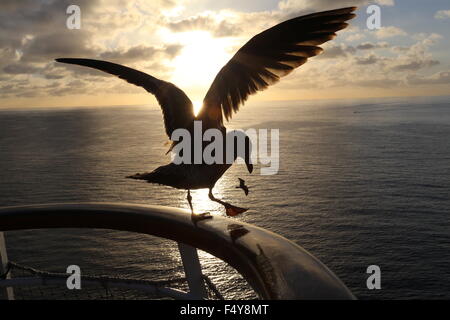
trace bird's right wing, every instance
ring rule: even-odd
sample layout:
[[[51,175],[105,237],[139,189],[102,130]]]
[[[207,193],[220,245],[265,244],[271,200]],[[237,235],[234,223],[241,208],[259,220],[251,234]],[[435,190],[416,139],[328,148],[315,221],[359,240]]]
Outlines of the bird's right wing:
[[[170,139],[173,130],[180,128],[187,128],[194,118],[193,104],[184,92],[173,84],[156,78],[140,71],[121,65],[105,61],[90,59],[66,58],[58,58],[57,62],[80,65],[97,69],[115,75],[124,80],[135,85],[142,87],[155,96],[162,109],[166,132]]]
[[[275,83],[298,67],[304,64],[309,58],[317,55],[322,52],[320,45],[334,38],[336,32],[347,27],[346,21],[355,17],[354,11],[356,7],[349,7],[335,10],[320,12],[291,19],[281,23],[258,34],[248,41],[218,73],[204,99],[202,108],[197,118],[206,122],[209,127],[220,127],[223,123],[223,116],[227,121],[231,118],[233,113],[238,111],[240,106],[247,100],[249,96],[265,89]]]

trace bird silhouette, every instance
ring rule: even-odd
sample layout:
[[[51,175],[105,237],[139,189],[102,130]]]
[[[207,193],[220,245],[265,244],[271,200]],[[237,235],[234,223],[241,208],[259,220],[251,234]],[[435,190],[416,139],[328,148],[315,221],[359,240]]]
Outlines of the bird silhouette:
[[[224,119],[229,121],[249,96],[265,89],[279,81],[281,77],[288,75],[296,68],[307,62],[308,58],[315,56],[324,50],[318,46],[336,37],[336,32],[347,27],[347,21],[355,17],[356,6],[340,9],[315,13],[294,18],[276,25],[256,35],[240,48],[227,64],[220,70],[206,94],[200,112],[195,116],[192,102],[184,92],[172,83],[161,80],[143,72],[121,65],[101,60],[74,58],[58,58],[57,62],[80,65],[100,70],[119,77],[134,85],[140,86],[155,96],[162,109],[166,133],[170,137],[176,129],[183,128],[193,133],[194,121],[202,121],[203,132],[211,128],[218,129],[225,134]],[[226,163],[176,164],[172,162],[160,167],[151,172],[129,176],[131,178],[187,190],[187,200],[194,216],[190,190],[208,188],[210,199],[223,205],[227,215],[234,216],[248,210],[230,204],[214,197],[212,190],[216,183],[232,164]],[[247,156],[245,162],[250,173],[254,168]],[[246,152],[251,148],[246,142]],[[172,141],[172,148],[176,145],[177,141]]]
[[[240,178],[238,178],[240,184],[238,184],[240,185],[235,187],[238,188],[239,188],[243,190],[246,196],[248,195],[249,191],[248,185],[247,187],[245,183],[245,182],[246,181]]]

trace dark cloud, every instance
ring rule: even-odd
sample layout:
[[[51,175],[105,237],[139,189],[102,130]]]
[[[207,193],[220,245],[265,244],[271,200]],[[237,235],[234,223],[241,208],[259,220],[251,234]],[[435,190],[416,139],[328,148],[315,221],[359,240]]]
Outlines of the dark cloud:
[[[60,86],[60,84],[56,82],[48,83],[41,85],[30,84],[27,80],[15,80],[10,78],[7,85],[0,86],[0,97],[4,98],[17,96],[30,98],[40,96],[44,93],[45,94],[54,90]]]
[[[13,64],[8,65],[2,69],[7,74],[11,74],[15,75],[20,74],[32,74],[40,71],[42,69],[28,64],[15,63]]]
[[[0,65],[5,65],[15,60],[17,56],[15,51],[13,48],[7,47],[1,48],[0,46]]]
[[[325,48],[324,49],[323,53],[318,56],[319,59],[331,59],[343,57],[347,57],[350,54],[354,54],[356,51],[354,47],[345,45],[344,44],[341,44],[337,45],[331,45]]]
[[[93,83],[103,82],[110,75],[91,69],[54,63],[54,59],[60,57],[76,57],[104,59],[134,65],[145,61],[150,63],[173,58],[181,51],[181,45],[165,45],[154,47],[144,44],[132,47],[123,46],[121,50],[105,49],[106,44],[120,39],[116,38],[117,34],[141,28],[145,29],[143,22],[146,12],[152,9],[170,8],[176,5],[177,0],[163,0],[131,2],[127,0],[19,0],[0,0],[0,69],[3,75],[0,79],[1,97],[14,96],[29,97],[39,95],[61,95],[96,91],[91,89]],[[69,30],[66,26],[67,6],[77,4],[81,9],[81,17],[82,21],[80,30]],[[62,78],[61,86],[46,87],[52,83]],[[24,78],[24,74],[33,76]]]
[[[52,74],[45,74],[44,77],[46,79],[52,80],[63,79],[64,77],[64,75]]]
[[[361,50],[362,50],[381,49],[390,47],[388,46],[390,45],[386,42],[374,43],[366,42],[356,46],[356,49]]]
[[[39,35],[56,32],[66,29],[66,18],[67,20],[66,9],[70,5],[74,2],[69,0],[26,1],[18,1],[2,0],[0,3],[0,30],[3,30],[0,34],[0,43],[4,46],[21,46],[23,39],[28,35]],[[82,15],[87,17],[93,13],[93,9],[101,2],[98,0],[76,0],[77,4],[82,8]]]
[[[136,62],[144,60],[149,60],[159,56],[165,57],[171,59],[175,57],[179,53],[182,48],[182,45],[170,45],[160,48],[149,46],[140,45],[138,46],[132,47],[126,50],[116,50],[108,51],[101,53],[99,57],[102,59],[114,61],[120,63]]]
[[[19,1],[15,0],[2,0],[0,3],[0,10],[5,13],[9,13],[17,11],[19,8],[25,6],[29,8],[35,9],[40,6],[39,1],[31,0],[23,0]]]
[[[356,54],[358,50],[362,51],[367,50],[383,48],[388,48],[389,44],[385,42],[373,43],[365,42],[355,47],[342,44],[332,44],[329,46],[324,48],[324,52],[317,58],[324,59],[346,58]],[[372,53],[369,57],[356,57],[356,63],[362,65],[375,64],[380,60]]]
[[[0,0],[0,59],[3,65],[7,65],[18,62],[39,62],[46,63],[61,54],[71,53],[78,54],[84,54],[92,52],[89,48],[92,35],[84,30],[68,30],[66,27],[66,21],[67,17],[66,10],[68,6],[72,4],[72,1],[64,0],[29,1],[25,0],[22,1]],[[82,17],[86,17],[93,13],[93,9],[101,2],[98,0],[77,0],[76,2],[82,9]],[[7,58],[1,53],[10,52]]]
[[[399,53],[403,53],[408,51],[409,49],[410,51],[410,47],[404,47],[398,46],[394,46],[392,49],[392,51]]]
[[[33,38],[24,46],[22,48],[23,54],[20,61],[29,62],[48,62],[59,57],[92,57],[98,54],[95,46],[90,43],[92,35],[88,32],[83,30],[68,30],[65,31],[40,35]]]

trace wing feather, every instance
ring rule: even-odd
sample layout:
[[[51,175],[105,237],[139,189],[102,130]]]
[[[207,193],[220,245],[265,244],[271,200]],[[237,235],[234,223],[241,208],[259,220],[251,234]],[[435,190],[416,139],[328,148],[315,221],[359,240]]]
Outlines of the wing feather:
[[[354,7],[316,13],[291,19],[281,23],[260,33],[248,41],[218,73],[204,99],[203,107],[197,118],[204,121],[211,127],[220,127],[223,123],[223,116],[228,121],[250,95],[263,90],[274,84],[300,66],[307,62],[307,59],[320,54],[323,50],[318,46],[333,39],[338,31],[348,27],[347,21],[356,16],[352,12],[357,9]]]
[[[58,62],[73,64],[94,68],[117,76],[122,79],[132,84],[142,87],[155,96],[162,109],[166,132],[170,139],[173,130],[180,128],[188,128],[194,118],[193,104],[184,92],[172,83],[160,80],[152,76],[137,70],[117,64],[105,61],[89,59],[65,58],[55,59]]]

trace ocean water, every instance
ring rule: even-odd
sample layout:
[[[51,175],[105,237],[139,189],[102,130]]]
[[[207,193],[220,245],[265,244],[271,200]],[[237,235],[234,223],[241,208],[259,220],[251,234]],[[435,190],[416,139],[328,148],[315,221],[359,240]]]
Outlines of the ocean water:
[[[278,233],[304,247],[328,266],[361,299],[450,298],[450,98],[388,99],[249,103],[230,121],[229,128],[263,128],[280,130],[280,167],[277,175],[261,176],[259,165],[251,176],[243,165],[234,165],[216,185],[215,195],[236,205],[251,208],[248,212],[233,219],[254,224]],[[128,175],[153,169],[170,161],[164,154],[167,148],[160,110],[149,106],[122,107],[0,110],[0,206],[77,201],[118,201],[188,208],[185,192],[123,178]],[[137,278],[162,279],[183,274],[175,242],[136,234],[104,230],[27,230],[5,234],[11,260],[62,273],[69,264],[78,264],[85,273],[113,274]],[[240,276],[229,266],[208,254],[200,252],[205,274],[210,276],[227,298],[245,299],[255,297]],[[207,189],[192,192],[195,210],[224,215],[223,208],[207,199]],[[368,290],[366,286],[368,265],[379,265],[382,273],[381,290]],[[248,198],[236,187],[238,177],[245,179],[250,188]]]

